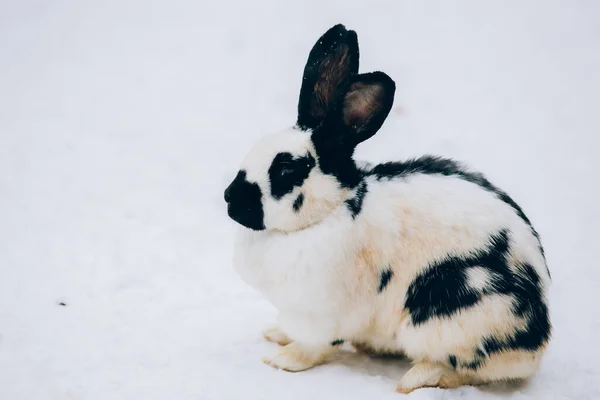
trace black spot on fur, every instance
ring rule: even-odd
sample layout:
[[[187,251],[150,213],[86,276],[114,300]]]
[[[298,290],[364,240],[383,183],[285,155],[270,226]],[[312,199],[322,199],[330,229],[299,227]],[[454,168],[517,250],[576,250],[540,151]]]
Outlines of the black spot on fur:
[[[304,198],[304,197],[303,193],[300,193],[296,199],[293,204],[293,208],[295,212],[299,212],[303,204]]]
[[[474,306],[486,292],[506,291],[507,289],[504,277],[510,273],[506,264],[506,255],[509,246],[507,231],[502,231],[490,238],[490,246],[484,250],[466,257],[449,256],[442,260],[431,265],[416,277],[410,285],[406,295],[405,306],[410,312],[412,320],[415,325],[421,324],[435,317],[449,317],[460,309]],[[476,290],[468,285],[468,270],[474,267],[483,267],[489,270],[492,280],[490,287],[483,291]]]
[[[373,175],[379,180],[389,180],[397,178],[403,178],[413,174],[439,174],[447,176],[454,175],[460,175],[465,172],[461,169],[461,165],[453,160],[430,156],[424,156],[419,158],[410,160],[403,162],[390,162],[379,164],[371,168],[368,172],[369,175]]]
[[[405,300],[405,306],[410,313],[414,325],[422,324],[435,317],[449,317],[461,309],[473,306],[484,296],[496,293],[513,295],[518,302],[531,297],[522,291],[523,283],[523,278],[509,269],[507,262],[507,256],[509,249],[509,236],[507,230],[503,230],[489,238],[489,247],[464,257],[449,256],[442,260],[431,265],[417,276],[409,286]],[[469,286],[468,281],[469,270],[476,267],[485,268],[490,279],[482,290]],[[520,316],[517,306],[514,312]]]
[[[451,354],[448,358],[448,360],[450,364],[453,368],[456,368],[457,364],[457,361],[456,356],[452,355]]]
[[[488,357],[485,357],[483,353],[479,351],[480,352],[476,353],[476,357],[471,361],[460,361],[458,365],[462,368],[475,370],[479,368],[483,365],[484,365],[487,358]]]
[[[341,187],[352,189],[359,185],[362,180],[362,174],[352,157],[355,148],[340,146],[331,136],[329,132],[336,130],[343,129],[333,124],[321,126],[311,135],[313,145],[315,148],[318,159],[319,167],[324,174],[334,176],[339,183]]]
[[[485,363],[489,354],[510,350],[536,351],[549,340],[552,327],[549,319],[548,308],[543,298],[540,278],[534,268],[528,264],[517,265],[515,269],[509,268],[507,256],[509,251],[509,235],[507,231],[502,231],[490,238],[490,247],[467,257],[458,257],[450,256],[433,265],[417,276],[408,289],[405,302],[405,306],[410,313],[414,325],[422,324],[435,317],[448,317],[462,309],[473,306],[485,296],[492,294],[502,294],[510,296],[513,300],[512,313],[525,322],[525,328],[517,329],[511,336],[500,338],[492,336],[483,338],[480,348],[474,349],[473,360],[461,360],[451,355],[460,368],[477,369]],[[480,290],[468,286],[468,271],[475,267],[485,268],[489,278],[486,286]],[[449,358],[450,364],[454,362]]]
[[[489,353],[499,352],[503,350],[519,350],[534,351],[538,349],[549,340],[552,328],[549,317],[548,308],[542,297],[542,292],[541,283],[539,277],[534,269],[531,265],[525,264],[520,266],[521,271],[519,275],[514,275],[513,291],[516,302],[513,311],[516,315],[523,318],[527,321],[526,326],[522,329],[518,329],[513,337],[500,339],[492,337],[487,338],[484,342],[484,348]]]
[[[378,292],[381,293],[385,288],[387,286],[393,275],[393,271],[388,267],[380,272],[380,280],[378,288]]]
[[[513,313],[517,316],[524,319],[526,326],[522,329],[517,329],[511,336],[500,338],[493,336],[485,337],[482,341],[482,347],[485,352],[479,348],[474,351],[474,356],[472,360],[457,360],[458,367],[476,370],[485,364],[489,355],[511,350],[528,351],[536,351],[547,342],[550,338],[552,328],[549,320],[548,309],[542,298],[539,276],[529,264],[519,266],[520,272],[512,275],[510,286],[505,293],[513,295],[514,302]]]
[[[346,204],[351,213],[353,219],[355,219],[362,209],[363,202],[368,190],[366,182],[362,181],[360,185],[356,190],[356,194],[353,198],[346,200]]]
[[[533,227],[530,221],[521,208],[509,195],[498,188],[485,178],[483,174],[476,172],[467,171],[461,164],[453,160],[432,156],[424,156],[419,158],[410,160],[403,162],[390,162],[376,165],[365,173],[376,177],[377,180],[389,180],[399,178],[403,178],[415,174],[424,174],[435,175],[454,176],[477,185],[495,194],[497,198],[509,205],[517,214],[529,227],[532,233],[538,241],[538,247],[544,258],[546,258],[539,234]],[[550,273],[546,265],[549,276]]]
[[[547,305],[543,301],[539,284],[539,278],[531,266],[525,265],[521,267],[523,275],[516,275],[514,297],[517,301],[512,312],[525,320],[525,328],[517,329],[512,336],[499,338],[494,336],[489,336],[483,339],[482,343],[485,353],[479,349],[476,350],[473,360],[466,362],[459,362],[460,367],[470,369],[477,369],[484,365],[489,355],[513,350],[522,351],[535,351],[541,348],[550,339],[552,327],[549,318]]]
[[[241,170],[233,181],[224,192],[224,196],[225,200],[228,204],[228,215],[234,220],[242,225],[254,230],[261,230],[265,229],[264,222],[264,213],[262,205],[262,193],[257,183],[251,183],[247,181],[245,171]]]
[[[429,269],[424,273],[420,274],[410,285],[406,296],[405,307],[410,311],[413,324],[417,325],[422,324],[435,317],[448,317],[455,313],[462,308],[467,308],[477,303],[482,295],[468,286],[467,281],[467,274],[464,261],[458,258],[451,257]]]
[[[57,304],[64,307],[65,305],[66,307],[66,303],[62,302],[60,302]]]
[[[336,340],[335,340],[331,342],[331,346],[336,346],[341,345],[345,342],[344,341],[343,339],[338,339]]]
[[[449,357],[454,357],[454,361],[455,363],[454,368],[461,368],[475,370],[479,368],[484,365],[488,357],[489,356],[479,348],[474,350],[474,355],[472,359],[468,360],[459,359],[452,355]]]
[[[291,153],[284,152],[277,154],[274,158],[268,171],[272,196],[276,199],[280,199],[285,195],[292,192],[295,187],[301,186],[315,165],[315,158],[308,152],[304,157],[294,158]]]

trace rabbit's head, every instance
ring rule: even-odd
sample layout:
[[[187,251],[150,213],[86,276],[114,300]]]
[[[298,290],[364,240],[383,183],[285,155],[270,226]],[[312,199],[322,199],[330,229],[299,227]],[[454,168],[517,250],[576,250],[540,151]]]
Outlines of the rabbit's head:
[[[295,231],[319,222],[350,197],[361,181],[361,174],[352,157],[355,147],[375,134],[384,122],[392,106],[395,92],[395,82],[382,71],[358,75],[359,55],[357,35],[340,24],[329,29],[316,43],[310,53],[304,71],[298,106],[298,118],[294,126],[281,132],[267,136],[254,145],[243,161],[237,176],[224,192],[230,217],[245,227],[255,230]]]

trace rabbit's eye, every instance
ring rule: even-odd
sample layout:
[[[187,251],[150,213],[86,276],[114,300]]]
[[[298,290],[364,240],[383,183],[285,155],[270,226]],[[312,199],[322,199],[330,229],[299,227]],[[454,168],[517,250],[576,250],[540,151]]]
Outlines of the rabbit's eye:
[[[280,176],[287,176],[291,175],[294,171],[294,169],[290,166],[284,166],[280,171]]]
[[[308,153],[304,156],[298,156],[294,157],[291,153],[283,152],[277,154],[274,158],[268,171],[271,188],[271,195],[278,200],[287,194],[292,192],[295,187],[302,186],[305,179],[309,176],[310,172],[315,165],[315,159]]]

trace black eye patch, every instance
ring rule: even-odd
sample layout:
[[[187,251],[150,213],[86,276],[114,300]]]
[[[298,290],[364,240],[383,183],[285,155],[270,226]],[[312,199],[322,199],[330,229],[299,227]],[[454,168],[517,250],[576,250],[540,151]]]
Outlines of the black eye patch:
[[[302,157],[294,158],[291,153],[285,152],[277,154],[274,158],[268,172],[270,181],[271,191],[271,195],[278,200],[287,194],[292,192],[295,186],[301,186],[316,163],[314,157],[309,153]]]

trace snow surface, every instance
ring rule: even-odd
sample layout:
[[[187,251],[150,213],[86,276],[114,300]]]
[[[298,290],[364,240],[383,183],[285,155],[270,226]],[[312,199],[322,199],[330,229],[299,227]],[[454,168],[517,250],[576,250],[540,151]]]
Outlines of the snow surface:
[[[250,145],[263,135],[293,124],[303,66],[312,43],[328,28],[339,21],[358,31],[361,48],[361,71],[384,70],[397,81],[396,107],[381,132],[359,148],[357,156],[372,162],[433,153],[460,158],[486,174],[521,204],[542,236],[553,277],[552,302],[554,338],[539,373],[527,384],[450,390],[426,389],[411,393],[410,399],[600,399],[600,353],[596,341],[600,326],[597,303],[600,268],[598,264],[598,136],[600,128],[600,2],[596,1],[304,1],[75,1],[0,1],[0,400],[111,399],[400,399],[394,385],[408,366],[404,361],[372,359],[346,351],[333,363],[295,374],[274,370],[258,360],[275,346],[263,341],[259,331],[275,318],[275,310],[239,279],[230,266],[233,224],[226,216],[222,193]]]

